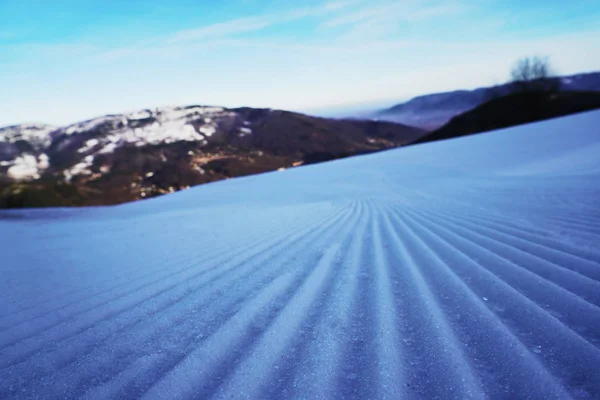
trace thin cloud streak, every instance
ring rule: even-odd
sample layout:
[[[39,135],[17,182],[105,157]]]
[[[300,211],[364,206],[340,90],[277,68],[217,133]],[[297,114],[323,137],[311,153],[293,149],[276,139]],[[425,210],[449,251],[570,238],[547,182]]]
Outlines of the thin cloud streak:
[[[340,11],[356,3],[355,1],[340,1],[336,2],[329,2],[319,7],[309,8],[299,8],[283,13],[267,14],[237,19],[218,23],[193,29],[189,29],[172,34],[167,40],[168,43],[187,41],[196,41],[211,38],[221,38],[236,35],[242,33],[256,32],[271,26],[283,24],[310,17],[319,17]]]
[[[168,43],[203,40],[208,38],[221,37],[244,33],[257,31],[267,27],[273,24],[273,21],[267,17],[250,17],[223,22],[199,28],[186,30],[175,33],[167,39]]]
[[[468,9],[466,3],[450,2],[428,2],[426,3],[409,0],[404,2],[389,1],[377,2],[366,2],[357,10],[351,12],[341,13],[328,19],[321,24],[321,27],[332,28],[356,24],[366,21],[394,21],[398,23],[407,21],[424,20],[430,18],[453,15]]]

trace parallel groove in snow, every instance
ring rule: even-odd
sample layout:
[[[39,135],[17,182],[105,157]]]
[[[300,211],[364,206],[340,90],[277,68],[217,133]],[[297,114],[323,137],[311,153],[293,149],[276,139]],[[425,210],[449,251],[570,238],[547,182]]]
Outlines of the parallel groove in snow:
[[[535,388],[538,396],[545,398],[563,398],[568,397],[561,386],[556,385],[550,372],[545,368],[537,363],[519,340],[516,347],[514,342],[517,335],[505,321],[501,321],[487,313],[485,320],[478,320],[475,316],[482,313],[474,309],[468,313],[470,319],[461,321],[460,326],[469,330],[470,335],[476,334],[473,339],[462,341],[469,344],[468,348],[473,346],[477,349],[491,351],[485,347],[492,346],[495,350],[505,353],[510,348],[518,347],[516,358],[527,358],[526,364],[516,367],[520,372],[521,380],[513,380],[511,389],[516,391],[512,393],[508,392],[502,395],[507,398],[528,397],[524,395]],[[465,290],[472,291],[471,286],[465,283],[464,277],[456,275],[450,264],[443,261],[436,253],[431,253],[437,265],[444,266],[443,271],[451,272],[447,279],[441,279],[439,275],[435,274],[430,275],[438,280],[438,295],[442,297],[445,305],[458,302],[461,306],[472,308],[476,305],[480,307],[485,305],[483,296],[477,296],[470,302],[463,302],[456,297],[456,289],[450,291],[448,287],[455,282],[459,284],[460,290]],[[483,340],[476,335],[481,325],[486,325],[485,335],[491,335]],[[528,386],[531,381],[541,382],[542,387],[532,388]],[[511,346],[501,346],[502,338],[514,344]],[[498,354],[492,359],[500,359],[507,356]],[[508,364],[512,362],[505,358],[503,362]],[[475,287],[486,287],[483,284]],[[452,313],[448,312],[448,316],[452,317]],[[502,330],[494,332],[498,327]],[[501,343],[493,343],[494,339]],[[502,394],[502,388],[497,390]],[[430,268],[424,268],[426,272]],[[484,369],[480,365],[479,370]],[[491,383],[487,383],[488,388]],[[477,320],[478,324],[474,324]]]
[[[461,222],[471,222],[478,225],[480,221],[486,221],[485,225],[488,229],[492,229],[506,237],[510,237],[521,242],[526,242],[550,252],[558,253],[562,253],[566,256],[575,258],[577,263],[581,260],[587,263],[595,263],[595,267],[600,267],[600,258],[594,260],[594,254],[587,254],[580,249],[573,249],[567,244],[548,237],[544,236],[544,232],[526,232],[526,228],[523,225],[511,224],[506,221],[499,221],[484,215],[478,214],[460,213]],[[436,211],[437,214],[456,220],[457,213],[449,214]]]
[[[522,277],[528,277],[542,278],[553,287],[558,286],[568,291],[570,288],[576,292],[584,293],[585,297],[580,296],[576,293],[570,293],[585,301],[593,304],[588,305],[598,308],[596,295],[600,294],[600,283],[586,276],[560,266],[566,264],[558,264],[534,255],[516,247],[512,247],[501,240],[496,239],[492,236],[485,236],[481,234],[473,228],[469,229],[465,228],[466,224],[457,222],[451,222],[443,223],[445,217],[438,217],[436,220],[441,226],[451,231],[465,233],[460,239],[469,241],[476,247],[482,247],[483,251],[492,256],[492,259],[499,257],[504,260],[514,268],[520,269]],[[519,265],[515,264],[498,254],[505,254],[521,260]],[[539,283],[539,278],[535,283]]]
[[[422,366],[418,363],[412,365],[408,368],[430,376],[428,384],[413,385],[418,396],[426,398],[433,398],[440,396],[459,399],[472,398],[479,398],[483,396],[480,386],[471,368],[460,347],[456,337],[441,307],[442,303],[433,294],[432,285],[425,273],[432,268],[427,257],[427,249],[420,251],[412,243],[419,240],[414,230],[394,219],[390,212],[386,212],[385,224],[390,240],[390,246],[404,263],[401,267],[410,274],[403,279],[407,286],[404,290],[417,291],[407,299],[414,308],[413,314],[417,309],[420,315],[416,318],[425,319],[418,323],[408,321],[407,329],[417,329],[418,325],[426,329],[413,338],[411,345],[417,347],[417,342],[426,338],[430,338],[426,346],[433,347],[432,352],[422,351],[432,359],[427,359],[427,366]]]
[[[463,226],[471,226],[473,232],[480,232],[491,240],[496,240],[506,244],[517,251],[525,252],[530,254],[535,257],[542,258],[551,263],[555,260],[561,265],[576,266],[583,269],[579,273],[585,276],[591,275],[590,278],[600,281],[600,263],[589,260],[582,256],[567,251],[561,248],[561,244],[551,243],[545,244],[543,240],[535,241],[526,235],[522,233],[518,236],[513,232],[507,233],[505,229],[492,224],[482,224],[476,221],[470,222],[468,216],[462,216],[458,220],[456,216],[446,215],[439,213],[434,213],[445,220],[454,221],[454,225]]]
[[[556,369],[561,365],[577,365],[578,373],[572,373],[568,378],[576,382],[582,379],[582,371],[589,371],[588,384],[592,387],[600,385],[600,373],[596,368],[594,372],[594,365],[600,364],[600,350],[593,347],[565,325],[560,324],[547,310],[528,298],[527,300],[518,302],[519,307],[512,310],[520,310],[512,315],[514,322],[505,317],[501,322],[507,326],[514,324],[520,328],[536,333],[537,342],[528,344],[532,352],[552,362],[551,369]],[[593,321],[589,321],[591,326],[600,326],[593,320],[597,320],[599,315],[592,312],[589,316]],[[563,341],[570,344],[569,350],[555,351]],[[495,296],[497,297],[518,300],[518,296],[513,295]],[[581,308],[573,307],[576,312],[580,312]],[[488,293],[489,299],[485,302],[492,300],[492,295]],[[458,246],[454,246],[454,250],[460,250]],[[477,285],[473,287],[485,287],[482,285]],[[566,394],[562,394],[558,397],[562,398]],[[551,352],[548,356],[548,348]]]
[[[406,397],[410,392],[407,387],[405,372],[407,368],[402,359],[403,348],[399,332],[398,314],[392,287],[394,282],[392,278],[393,260],[389,260],[382,240],[381,215],[379,211],[371,228],[371,238],[373,242],[373,259],[375,274],[376,291],[373,295],[375,299],[377,333],[375,337],[376,350],[379,362],[377,366],[377,381],[388,383],[374,393],[375,397],[382,399],[393,399]]]
[[[367,226],[372,216],[371,207],[363,207],[360,223],[352,234],[352,241],[347,252],[343,253],[341,263],[347,267],[340,270],[340,275],[334,285],[330,300],[324,306],[322,321],[316,325],[312,333],[313,337],[320,340],[312,340],[304,353],[300,355],[298,370],[294,383],[295,392],[300,398],[321,399],[333,398],[340,391],[345,377],[341,372],[345,366],[343,362],[343,356],[348,350],[348,344],[342,340],[342,333],[349,328],[354,320],[352,310],[360,284],[359,269],[363,258]]]
[[[174,260],[171,254],[164,254],[167,264],[162,260],[152,260],[156,267],[149,268],[146,266],[142,275],[138,274],[134,276],[135,280],[140,281],[146,277],[151,278],[157,276],[156,271],[167,271],[166,274],[172,274],[171,268],[176,268],[181,270],[181,264],[186,265],[190,262],[203,262],[214,257],[220,256],[230,247],[230,243],[221,243],[217,242],[218,247],[215,249],[208,247],[209,251],[209,255],[199,260],[197,254],[191,257],[186,254],[185,257],[179,257]],[[17,321],[6,321],[6,317],[19,313],[21,314],[30,309],[36,310],[43,307],[43,312],[37,315],[42,316],[50,312],[58,311],[65,307],[75,304],[76,305],[88,298],[103,295],[110,299],[114,298],[115,294],[110,292],[120,287],[127,287],[128,282],[133,278],[128,276],[123,279],[124,282],[101,291],[96,291],[88,293],[90,288],[98,287],[101,283],[97,282],[87,287],[82,288],[81,291],[87,298],[76,298],[75,300],[71,299],[76,292],[69,292],[62,295],[71,301],[67,304],[63,304],[51,309],[46,308],[48,303],[33,305],[27,309],[5,314],[4,319],[0,319],[0,324],[17,324]],[[273,232],[269,232],[265,235],[255,235],[259,237],[257,242],[267,242],[270,237],[283,237],[287,236],[290,227],[286,226],[287,231],[283,230]],[[113,276],[110,282],[114,281],[116,277]],[[323,221],[317,220],[317,224]],[[146,272],[150,269],[151,272]],[[255,244],[251,244],[250,247]]]
[[[0,398],[26,399],[49,398],[245,399],[434,399],[585,399],[600,398],[600,171],[592,153],[600,138],[593,130],[600,122],[600,112],[473,137],[419,146],[210,185],[135,204],[71,215],[69,210],[41,212],[34,218],[0,220],[0,234],[3,238],[0,287]],[[536,152],[542,139],[546,153]]]
[[[298,331],[311,308],[329,279],[336,263],[342,240],[333,238],[332,243],[325,248],[319,261],[309,275],[303,281],[293,296],[270,326],[266,330],[255,347],[248,350],[248,356],[235,366],[232,377],[226,380],[216,393],[214,398],[259,398],[264,384],[262,370],[265,364],[271,368],[275,368],[278,363],[278,358],[282,357],[284,351],[297,337]],[[357,223],[356,218],[348,225],[351,229]]]
[[[211,381],[207,377],[219,369],[220,365],[227,356],[227,352],[231,343],[241,342],[249,327],[255,323],[256,314],[262,312],[261,307],[273,300],[273,290],[278,288],[281,290],[295,282],[305,280],[305,268],[312,268],[313,264],[307,264],[298,271],[291,271],[285,272],[270,285],[262,289],[255,301],[250,302],[240,311],[240,317],[235,316],[220,328],[219,332],[207,340],[214,345],[200,348],[190,354],[151,389],[147,396],[152,397],[153,393],[164,391],[172,393],[174,388],[178,390],[177,397],[183,397],[193,391],[195,386],[201,386]],[[315,231],[316,234],[311,236],[321,235],[306,243],[309,244],[328,236],[338,231],[343,224],[343,219],[341,224],[337,224],[328,230]],[[192,372],[199,380],[206,380],[206,383],[183,379]],[[268,327],[272,318],[264,316],[261,323]],[[300,247],[293,251],[297,252],[305,249]]]
[[[299,237],[304,234],[315,235],[316,230],[314,228],[317,226],[311,224],[303,230],[296,232],[288,237],[284,236],[282,240],[279,240],[277,235],[275,242],[269,242],[262,248],[256,248],[256,246],[248,246],[248,250],[256,255],[264,254],[271,257],[274,253],[265,253],[261,252],[267,248],[273,248],[273,246],[278,245],[282,250],[285,249],[285,246],[289,241]],[[85,355],[80,347],[88,342],[97,344],[99,339],[102,339],[97,335],[104,335],[101,329],[102,325],[99,326],[97,320],[95,323],[95,329],[89,332],[94,335],[93,340],[87,340],[83,341],[79,338],[77,341],[71,340],[73,336],[67,337],[74,343],[71,345],[68,353],[63,351],[61,353],[61,359],[68,355],[69,358],[74,358],[76,353],[79,357],[81,354]],[[127,309],[132,309],[138,305],[143,305],[145,308],[139,308],[140,312],[144,312],[145,314],[145,309],[149,307],[147,304],[153,298],[155,298],[163,292],[158,291],[152,297],[144,299],[142,303],[136,299],[134,304]],[[123,323],[119,323],[117,321],[109,323],[111,324],[106,326],[111,329],[115,326],[121,327],[124,323],[129,325],[131,320],[135,323],[139,317],[132,317],[124,315]],[[168,297],[165,297],[165,301],[167,301],[163,307],[167,307],[176,303],[174,300]],[[225,271],[222,270],[227,267],[228,264],[225,263],[215,270],[216,273],[221,274]],[[182,287],[184,295],[189,296],[189,288],[186,287]],[[50,351],[56,352],[56,345],[58,344],[54,338],[53,346]],[[328,224],[324,221],[322,221],[318,226],[322,229]],[[52,364],[53,373],[55,373],[54,369],[57,358],[52,359],[53,365]],[[245,267],[251,266],[253,264],[248,264],[247,259],[243,260],[240,260],[246,263]],[[120,314],[113,314],[108,317],[114,320],[114,318]],[[3,360],[9,360],[11,359],[3,356]],[[189,285],[190,280],[186,280],[186,285]],[[6,354],[10,356],[11,353],[5,351],[5,355]],[[206,275],[198,275],[201,279]],[[179,287],[183,282],[184,281],[179,281]],[[22,362],[25,360],[21,359],[16,362]],[[153,312],[155,315],[157,312],[155,309]],[[235,266],[235,264],[230,263],[229,265]],[[20,348],[21,352],[23,349],[23,345]],[[230,256],[226,254],[227,258],[230,258]],[[164,288],[160,290],[164,292]],[[151,319],[147,319],[147,321],[151,321]],[[40,344],[36,341],[36,345]],[[92,362],[96,363],[92,358]],[[40,374],[44,371],[39,371]],[[205,286],[208,282],[204,283]],[[174,289],[177,286],[173,286]],[[140,320],[141,323],[144,320]],[[238,264],[240,261],[238,259]],[[147,316],[143,318],[148,318]],[[115,300],[119,300],[118,298]]]
[[[187,348],[193,347],[196,342],[203,343],[204,337],[213,338],[221,337],[221,331],[220,324],[235,317],[227,315],[223,311],[232,306],[231,301],[234,301],[234,307],[238,305],[242,308],[245,303],[245,291],[249,289],[254,292],[268,289],[272,284],[268,283],[273,277],[265,277],[266,281],[259,284],[259,288],[249,285],[247,281],[249,276],[242,278],[235,276],[227,276],[226,279],[233,284],[238,280],[245,281],[244,292],[236,290],[240,294],[226,301],[222,301],[202,304],[194,304],[196,310],[202,310],[209,313],[209,315],[218,315],[224,320],[218,321],[202,321],[202,316],[190,315],[190,317],[195,317],[198,321],[192,321],[187,318],[179,318],[177,324],[174,325],[171,321],[163,327],[163,329],[176,327],[177,330],[180,330],[194,340],[182,341],[184,337],[181,333],[174,339],[179,341],[178,347]],[[292,254],[278,253],[278,258],[272,258],[269,263],[249,263],[246,265],[239,265],[238,270],[235,271],[236,275],[242,270],[250,269],[254,266],[262,270],[266,269],[262,265],[283,265],[283,262],[277,260],[288,260],[293,257],[297,256],[297,252],[301,251],[303,243],[310,243],[315,234],[310,234],[303,237],[297,241],[298,247]],[[168,364],[176,365],[183,363],[181,359],[185,353],[181,354],[183,355],[172,359],[172,361],[164,362],[159,365],[159,370],[155,371],[156,376],[164,375],[164,371]],[[148,335],[148,329],[141,328],[133,336],[135,340]],[[160,342],[164,343],[161,348],[173,346],[173,342],[167,337],[161,335]],[[260,278],[259,271],[256,268],[252,273],[252,280]],[[206,325],[200,337],[196,339],[197,333],[195,331],[203,325]],[[138,397],[141,393],[132,393],[130,389],[126,397]],[[222,290],[226,290],[229,286],[221,286],[212,290],[218,292]],[[216,349],[212,349],[211,356],[216,357]],[[177,312],[171,312],[168,317],[171,319],[173,314],[177,314]],[[273,271],[265,270],[269,275],[273,275]],[[179,302],[176,307],[181,308],[183,304]],[[198,303],[198,297],[196,297],[193,303]],[[336,225],[343,221],[342,218]],[[215,331],[218,327],[219,331]],[[265,285],[263,289],[262,284]]]
[[[197,275],[203,273],[210,272],[211,267],[201,269],[197,274],[196,271],[197,265],[209,262],[213,264],[224,262],[225,259],[232,259],[238,254],[243,254],[248,249],[254,249],[264,243],[270,246],[272,245],[271,238],[278,238],[282,237],[288,240],[288,236],[291,232],[277,232],[276,234],[264,236],[256,242],[241,248],[233,252],[220,251],[215,255],[198,259],[196,257],[192,258],[193,264],[185,262],[183,268],[176,264],[172,265],[162,266],[167,273],[157,278],[154,274],[147,276],[138,277],[137,282],[143,282],[146,277],[153,279],[143,284],[132,290],[126,286],[128,290],[124,293],[109,293],[107,299],[92,305],[86,309],[77,311],[73,313],[68,313],[68,318],[72,318],[102,306],[129,295],[136,291],[141,291],[156,284],[163,285],[165,278],[171,278],[177,275],[190,271]],[[25,323],[31,323],[31,319],[23,321],[12,321],[12,329],[19,328],[20,324]],[[325,221],[317,221],[312,225],[304,229],[310,229],[322,225]],[[67,319],[62,317],[62,320],[49,325],[47,329],[51,328],[63,322]],[[0,346],[8,347],[15,344],[15,342],[4,343],[0,341]],[[19,332],[20,340],[29,338],[23,332]],[[61,311],[67,306],[63,306],[46,312]],[[81,306],[81,298],[79,301],[70,303],[76,307]],[[47,316],[49,314],[45,314],[34,318]],[[157,291],[151,291],[152,294],[157,293]],[[175,270],[170,268],[176,266]]]

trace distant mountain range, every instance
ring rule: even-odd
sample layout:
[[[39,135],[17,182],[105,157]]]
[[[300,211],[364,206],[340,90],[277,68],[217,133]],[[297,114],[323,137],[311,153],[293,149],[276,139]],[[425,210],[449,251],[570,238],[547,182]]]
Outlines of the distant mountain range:
[[[420,129],[388,122],[325,119],[279,110],[243,108],[234,109],[200,106],[188,106],[140,110],[136,112],[105,116],[63,127],[44,125],[22,125],[0,128],[0,207],[13,207],[114,204],[164,194],[199,184],[240,176],[270,171],[392,148],[413,142],[427,132]]]
[[[490,91],[494,90],[495,94],[507,94],[509,90],[508,84],[492,87],[488,87],[471,90],[460,90],[451,92],[437,93],[416,97],[406,102],[371,113],[370,117],[417,127],[431,131],[441,127],[454,117],[478,106],[489,100]],[[600,72],[587,73],[561,77],[562,91],[600,91]]]

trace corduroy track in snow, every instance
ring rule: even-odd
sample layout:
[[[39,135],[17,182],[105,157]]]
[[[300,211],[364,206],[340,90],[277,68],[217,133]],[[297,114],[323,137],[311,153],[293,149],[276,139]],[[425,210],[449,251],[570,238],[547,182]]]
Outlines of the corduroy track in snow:
[[[587,114],[448,142],[430,144],[348,160],[206,186],[154,200],[112,208],[91,209],[73,216],[67,209],[51,215],[36,211],[0,221],[4,258],[0,270],[0,398],[300,399],[522,399],[600,398],[600,164],[575,157],[578,150],[600,158],[599,134],[591,135],[589,125],[600,120],[600,113]],[[464,164],[460,149],[508,158],[504,163],[480,161],[481,169],[456,171]],[[541,154],[532,153],[539,135],[551,141],[567,125],[573,127],[575,145],[567,146],[559,139]],[[514,157],[514,145],[525,151]],[[456,159],[443,161],[451,151]]]

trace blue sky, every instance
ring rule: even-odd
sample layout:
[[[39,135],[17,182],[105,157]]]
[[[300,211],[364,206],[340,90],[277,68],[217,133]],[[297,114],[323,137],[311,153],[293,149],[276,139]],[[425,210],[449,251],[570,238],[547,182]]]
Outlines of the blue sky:
[[[600,4],[597,0],[565,1],[545,0],[458,0],[452,1],[418,0],[209,0],[0,0],[0,126],[24,122],[68,123],[104,114],[164,105],[193,104],[268,107],[298,110],[308,110],[348,104],[401,100],[419,94],[499,83],[506,81],[511,64],[520,57],[528,55],[549,55],[557,72],[567,74],[600,69]]]

